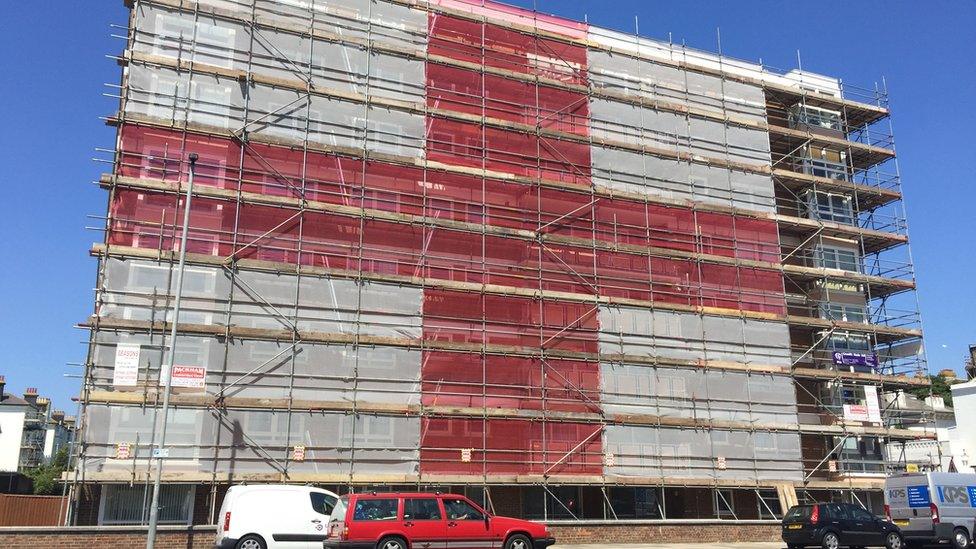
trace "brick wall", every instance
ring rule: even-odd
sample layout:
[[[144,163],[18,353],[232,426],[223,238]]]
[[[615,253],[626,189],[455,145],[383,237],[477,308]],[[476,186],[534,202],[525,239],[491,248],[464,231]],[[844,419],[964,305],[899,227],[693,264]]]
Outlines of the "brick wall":
[[[144,547],[146,542],[146,527],[107,527],[0,527],[0,547],[7,549],[27,548],[31,549],[48,548],[56,549],[131,548]],[[212,549],[215,535],[214,527],[195,527],[191,529],[184,527],[161,526],[157,532],[156,547],[162,549]]]
[[[583,526],[553,525],[549,528],[561,544],[590,543],[662,543],[677,542],[704,543],[722,541],[779,541],[779,524],[769,523],[755,523],[723,524],[705,521],[682,523],[643,524],[637,523],[600,524]],[[25,548],[88,549],[95,547],[101,549],[142,547],[145,543],[146,531],[145,527],[72,527],[68,528],[32,527],[0,527],[0,547],[7,549]],[[184,527],[160,526],[156,547],[163,549],[212,549],[215,527],[199,526],[188,529]]]
[[[602,543],[697,543],[754,541],[780,541],[780,528],[779,523],[758,522],[754,523],[723,524],[712,521],[697,521],[684,523],[665,523],[659,524],[623,523],[579,526],[561,525],[551,525],[550,529],[559,544]]]

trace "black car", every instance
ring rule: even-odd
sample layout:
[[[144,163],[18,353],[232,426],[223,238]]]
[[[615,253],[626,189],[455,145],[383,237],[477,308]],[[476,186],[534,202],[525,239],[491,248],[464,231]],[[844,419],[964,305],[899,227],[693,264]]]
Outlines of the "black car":
[[[782,538],[790,549],[812,546],[827,549],[836,549],[840,547],[855,547],[882,546],[891,549],[902,549],[904,545],[900,529],[894,524],[883,518],[877,517],[860,506],[846,503],[819,503],[791,507],[782,522]]]

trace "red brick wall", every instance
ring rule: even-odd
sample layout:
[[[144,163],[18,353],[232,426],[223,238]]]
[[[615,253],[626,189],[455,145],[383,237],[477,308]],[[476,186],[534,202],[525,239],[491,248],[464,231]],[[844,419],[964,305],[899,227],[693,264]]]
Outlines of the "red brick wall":
[[[655,525],[632,523],[581,526],[553,525],[550,529],[560,544],[587,543],[653,543],[686,542],[695,543],[747,541],[779,541],[779,524],[757,523],[723,524],[705,521],[701,522]],[[23,548],[88,549],[95,547],[100,549],[141,547],[145,545],[146,529],[138,527],[87,527],[53,528],[8,527],[0,529],[0,547],[7,549]],[[195,527],[190,530],[180,527],[164,526],[159,529],[156,547],[163,549],[213,549],[214,527]]]
[[[28,549],[51,548],[55,549],[130,548],[145,547],[147,529],[138,527],[80,527],[60,528],[2,527],[0,531],[0,547],[7,549]],[[159,527],[156,540],[156,547],[163,549],[212,549],[215,535],[214,527],[196,527],[189,531],[184,527],[167,527]]]
[[[652,525],[635,523],[627,524],[575,526],[550,526],[550,530],[559,544],[596,543],[693,543],[757,541],[780,541],[780,527],[778,523],[756,523],[722,524],[714,522],[695,522]]]

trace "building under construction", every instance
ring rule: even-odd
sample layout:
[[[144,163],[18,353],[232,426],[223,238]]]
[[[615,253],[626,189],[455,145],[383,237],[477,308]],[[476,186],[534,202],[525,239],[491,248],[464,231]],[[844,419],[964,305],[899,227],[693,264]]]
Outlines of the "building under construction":
[[[134,0],[125,37],[110,171],[100,181],[108,196],[103,239],[91,248],[99,268],[82,402],[82,427],[69,480],[74,524],[145,522],[161,418],[160,371],[177,321],[172,398],[162,477],[163,522],[211,523],[227,485],[240,482],[313,483],[341,492],[369,489],[446,489],[467,493],[498,513],[545,520],[773,519],[798,500],[845,498],[879,509],[884,475],[905,465],[886,460],[885,442],[929,438],[878,394],[927,384],[908,242],[885,88],[862,89],[802,70],[787,71],[483,0]],[[172,315],[190,153],[197,154],[180,318]]]

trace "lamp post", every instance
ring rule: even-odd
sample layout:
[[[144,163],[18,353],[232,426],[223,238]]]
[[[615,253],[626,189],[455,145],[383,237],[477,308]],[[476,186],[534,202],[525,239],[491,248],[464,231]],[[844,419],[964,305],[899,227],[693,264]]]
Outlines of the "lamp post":
[[[159,440],[155,457],[155,471],[146,544],[146,549],[154,549],[159,515],[159,494],[161,487],[161,479],[165,449],[169,403],[172,385],[172,373],[174,364],[177,333],[177,326],[180,312],[188,233],[195,168],[198,155],[194,153],[189,153],[189,175],[184,208],[184,215],[177,275],[175,300],[171,324],[170,343],[164,367],[161,371],[166,373],[163,395],[161,434]]]

